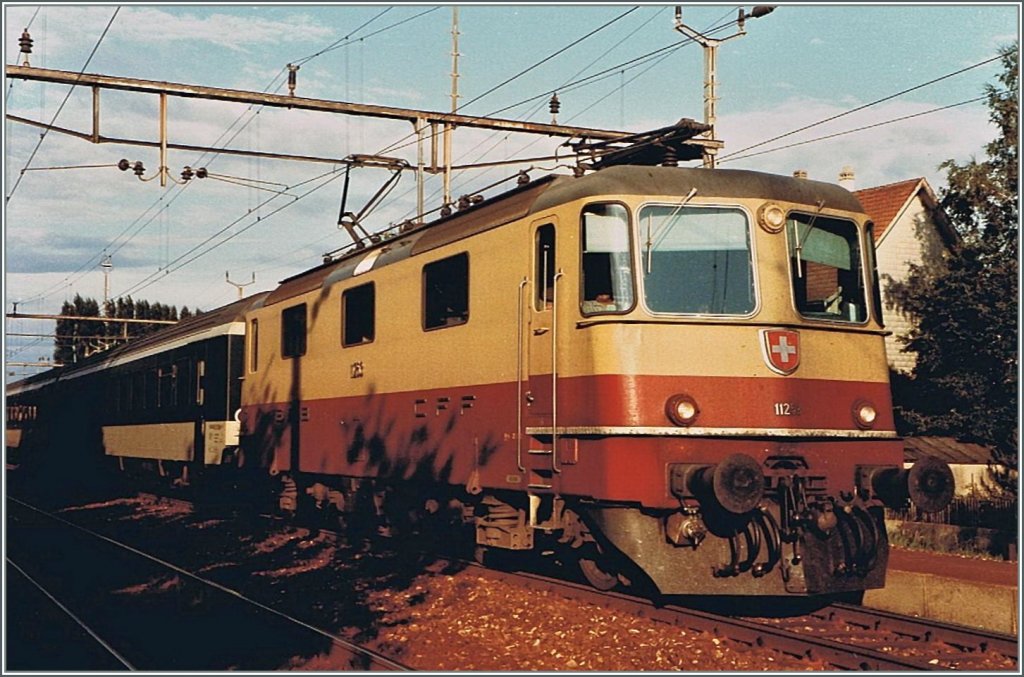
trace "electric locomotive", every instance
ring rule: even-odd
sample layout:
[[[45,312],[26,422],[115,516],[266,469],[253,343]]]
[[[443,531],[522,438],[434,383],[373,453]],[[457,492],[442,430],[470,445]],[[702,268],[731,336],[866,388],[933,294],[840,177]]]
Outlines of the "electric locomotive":
[[[664,595],[808,596],[857,592],[883,586],[888,552],[882,509],[912,500],[927,511],[941,509],[952,497],[952,476],[946,464],[929,458],[905,471],[892,413],[871,223],[852,193],[832,184],[755,172],[622,164],[575,176],[546,176],[429,224],[399,231],[287,280],[248,310],[241,419],[241,445],[247,457],[265,459],[280,484],[279,501],[284,510],[316,510],[345,521],[373,519],[384,530],[418,519],[468,527],[481,553],[551,553],[575,565],[599,589],[644,579]]]

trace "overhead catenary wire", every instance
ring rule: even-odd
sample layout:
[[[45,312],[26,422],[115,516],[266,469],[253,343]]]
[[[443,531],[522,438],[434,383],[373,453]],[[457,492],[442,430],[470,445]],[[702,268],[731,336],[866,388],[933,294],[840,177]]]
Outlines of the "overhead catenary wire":
[[[304,193],[289,196],[295,198],[262,216],[254,218],[252,222],[238,229],[206,249],[202,248],[252,214],[247,213],[232,221],[204,240],[176,258],[165,267],[153,273],[120,294],[122,296],[136,292],[151,285],[163,276],[171,273],[191,263],[240,235],[259,223],[265,222],[271,217],[321,189],[341,176],[342,169],[337,168],[288,187],[293,189],[327,177],[324,181]],[[281,196],[275,195],[260,203],[260,208]]]
[[[10,192],[5,197],[5,203],[9,203],[20,184],[25,174],[39,150],[50,129],[45,129],[42,133],[25,166],[20,173]],[[79,73],[79,77],[84,73],[102,43],[121,8],[117,6],[102,33],[90,53]],[[76,87],[76,84],[72,84],[51,120],[49,126],[53,126]]]
[[[733,161],[766,154],[782,150],[851,134],[911,119],[957,107],[979,102],[987,99],[987,95],[977,97],[956,103],[894,118],[879,122],[806,140],[747,154],[730,156],[726,161]]]
[[[606,77],[611,77],[615,75],[618,75],[618,73],[616,72]],[[730,156],[726,156],[727,158],[736,155],[741,152],[736,152],[736,154],[731,154]],[[821,123],[816,123],[819,124]],[[792,132],[795,133],[797,132]],[[822,122],[824,122],[823,120]],[[770,142],[769,140],[768,142]]]
[[[192,183],[188,182],[183,185],[172,186],[131,223],[110,243],[74,272],[44,291],[22,301],[29,302],[47,298],[61,288],[69,286],[89,272],[93,263],[106,255],[113,255],[127,244],[155,219],[156,215],[137,228],[112,251],[108,251],[152,210],[165,200],[170,191],[177,190],[157,215],[172,204]],[[248,126],[263,107],[250,104],[219,136],[211,145],[216,146],[223,140],[222,148],[226,148]],[[303,64],[329,51],[345,45],[339,44],[348,40],[386,14],[392,8],[386,8],[364,23],[340,40],[333,43],[326,48],[296,61]],[[375,36],[430,13],[439,8],[433,8],[391,24],[360,38],[362,40]],[[286,81],[284,76],[287,70],[284,66],[262,90],[267,92],[274,88],[279,91]],[[221,153],[213,151],[206,151],[197,159],[197,164],[213,162]],[[232,130],[255,108],[256,112],[231,135]],[[230,137],[224,140],[230,133]]]
[[[612,25],[639,8],[635,6],[602,25],[590,31],[564,47],[559,49],[496,85],[490,88],[483,93],[458,106],[454,112],[461,112],[468,106],[478,101],[535,69],[541,65],[560,55],[589,38]],[[380,150],[377,154],[382,155],[407,146],[407,142],[416,137],[416,132],[406,135],[397,141]]]
[[[823,119],[760,142],[751,145],[739,150],[723,155],[719,158],[720,162],[748,151],[826,123],[904,95],[998,60],[1002,58],[1002,54],[996,56],[914,86],[843,112]]]
[[[696,41],[692,38],[688,37],[666,46],[608,68],[592,76],[576,81],[572,80],[586,68],[580,70],[561,86],[490,113],[492,116],[532,101],[540,100],[538,106],[518,118],[529,118],[542,107],[547,97],[555,91],[566,92],[594,84],[610,77],[641,66],[653,60],[651,64],[622,84],[624,86],[633,82],[683,47]],[[736,20],[720,23],[727,14],[715,21],[713,26],[704,31],[704,35],[712,35],[736,24]],[[604,94],[569,118],[570,121],[575,119],[607,98],[611,94]],[[511,133],[506,133],[485,151],[477,155],[480,159],[510,137]],[[515,151],[521,153],[537,143],[537,138]],[[655,14],[633,31],[634,33],[656,17]],[[607,51],[609,52],[630,36],[628,36]],[[435,198],[440,190],[435,190],[430,197]],[[489,169],[476,177],[486,175]],[[464,153],[459,159],[466,157],[469,153]],[[408,218],[411,213],[407,212],[404,218]],[[457,175],[463,175],[461,170]]]

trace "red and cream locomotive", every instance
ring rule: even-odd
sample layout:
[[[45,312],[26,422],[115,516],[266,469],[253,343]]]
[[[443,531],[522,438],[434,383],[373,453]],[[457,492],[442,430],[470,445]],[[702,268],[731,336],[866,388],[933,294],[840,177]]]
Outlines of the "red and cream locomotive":
[[[385,521],[395,514],[452,515],[474,525],[476,544],[485,551],[545,551],[578,563],[589,582],[602,588],[645,577],[663,594],[800,596],[860,591],[883,586],[888,549],[881,508],[911,499],[925,509],[938,509],[951,499],[952,477],[944,463],[926,459],[905,472],[892,412],[870,223],[854,196],[836,185],[753,172],[614,164],[583,176],[549,176],[436,222],[397,234],[285,281],[247,314],[247,354],[241,418],[244,454],[264,459],[282,483],[281,505],[294,510],[303,502],[346,515],[362,508]]]
[[[870,222],[854,196],[837,185],[755,172],[654,166],[649,148],[570,176],[548,176],[425,225],[399,229],[285,281],[273,290],[181,324],[142,343],[8,388],[8,403],[53,426],[80,426],[76,439],[98,438],[107,456],[149,463],[185,482],[214,467],[272,475],[278,504],[287,511],[310,509],[394,532],[414,519],[473,534],[480,552],[546,553],[578,566],[592,585],[607,589],[623,581],[651,583],[661,594],[800,597],[860,592],[884,585],[888,546],[881,510],[910,501],[936,511],[952,499],[952,476],[946,464],[927,458],[905,471],[892,411]]]

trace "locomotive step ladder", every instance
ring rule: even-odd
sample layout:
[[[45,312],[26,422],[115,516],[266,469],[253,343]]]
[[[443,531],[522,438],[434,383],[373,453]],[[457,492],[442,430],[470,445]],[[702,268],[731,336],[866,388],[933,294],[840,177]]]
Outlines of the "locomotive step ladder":
[[[528,473],[528,490],[533,491],[550,491],[552,487],[552,481],[554,473],[552,466],[553,449],[549,448],[536,448],[540,446],[534,440],[527,452],[526,464]]]

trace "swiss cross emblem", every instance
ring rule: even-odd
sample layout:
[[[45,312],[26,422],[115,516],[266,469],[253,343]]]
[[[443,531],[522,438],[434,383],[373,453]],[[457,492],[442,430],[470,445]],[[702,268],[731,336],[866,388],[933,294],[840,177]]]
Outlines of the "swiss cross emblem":
[[[761,337],[761,347],[764,359],[769,368],[779,374],[786,375],[793,373],[799,365],[800,360],[799,341],[798,331],[778,329],[761,329],[760,333]]]

